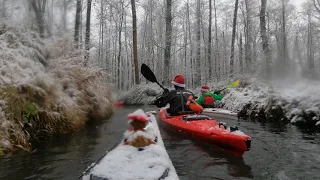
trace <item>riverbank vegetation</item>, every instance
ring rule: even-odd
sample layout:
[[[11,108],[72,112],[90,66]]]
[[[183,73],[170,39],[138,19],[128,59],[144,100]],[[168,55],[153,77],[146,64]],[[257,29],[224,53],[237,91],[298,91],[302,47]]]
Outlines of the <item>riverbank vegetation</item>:
[[[107,74],[100,68],[91,64],[85,65],[84,51],[74,49],[72,40],[67,37],[62,38],[42,40],[35,32],[6,23],[0,25],[0,155],[19,149],[23,149],[30,152],[34,150],[30,142],[34,140],[42,140],[49,135],[63,134],[72,131],[81,129],[88,121],[97,119],[99,120],[106,119],[112,115],[113,110],[111,94],[111,86],[107,81]]]

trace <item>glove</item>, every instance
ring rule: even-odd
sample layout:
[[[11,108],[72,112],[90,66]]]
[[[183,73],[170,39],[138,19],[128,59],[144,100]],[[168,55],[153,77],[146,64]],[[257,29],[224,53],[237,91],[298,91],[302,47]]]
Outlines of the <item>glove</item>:
[[[165,87],[163,94],[169,93],[169,90],[166,88]]]
[[[214,91],[214,94],[220,94],[220,91]]]

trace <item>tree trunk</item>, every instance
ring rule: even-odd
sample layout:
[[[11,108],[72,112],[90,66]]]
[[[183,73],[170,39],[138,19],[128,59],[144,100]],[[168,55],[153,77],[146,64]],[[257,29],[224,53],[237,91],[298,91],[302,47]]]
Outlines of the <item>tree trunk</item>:
[[[197,23],[196,28],[196,38],[197,42],[196,63],[196,69],[195,82],[195,86],[200,86],[201,84],[201,53],[200,49],[201,43],[200,45],[201,36],[200,25],[201,21],[200,8],[200,0],[197,0],[196,22]]]
[[[127,22],[126,18],[127,16],[125,11],[124,19],[124,23],[125,37],[124,36],[125,40],[126,44],[125,42],[126,59],[126,63],[127,69],[126,74],[127,72],[125,79],[126,77],[126,90],[129,90],[131,86],[130,81],[131,83],[131,78],[130,80],[131,74],[131,68],[130,64],[132,63],[130,63],[131,61],[129,60],[133,59],[129,56],[131,56],[131,54],[128,49],[128,45],[131,43],[128,43],[128,39]]]
[[[83,49],[83,44],[84,46],[83,39],[84,41],[83,36],[84,36],[83,29],[84,29],[83,24],[83,15],[82,10],[81,8],[80,15],[80,22],[79,37],[80,49]],[[85,0],[81,0],[81,7],[83,7],[83,1]]]
[[[267,0],[261,0],[260,18],[260,30],[262,42],[262,47],[265,55],[266,61],[266,78],[269,79],[271,78],[271,62],[272,64],[271,55],[271,51],[270,51],[268,39],[266,29],[266,17],[265,19],[266,12],[266,8]]]
[[[62,17],[63,31],[65,31],[66,33],[67,27],[67,6],[68,8],[67,0],[64,0],[63,5],[63,13]]]
[[[222,35],[223,45],[223,60],[225,61],[222,61],[222,65],[221,69],[223,69],[219,72],[221,72],[221,76],[225,78],[226,78],[227,69],[226,67],[226,63],[225,59],[227,59],[227,44],[225,32],[224,31]]]
[[[230,64],[230,75],[233,76],[234,68],[234,53],[235,37],[236,32],[237,16],[238,4],[238,0],[236,0],[235,5],[234,13],[233,22],[232,37],[231,51]]]
[[[246,66],[249,73],[251,73],[252,59],[252,33],[251,16],[251,8],[249,3],[248,1],[250,0],[245,0],[246,12],[246,18],[245,35],[245,41],[246,39],[245,46],[245,56]]]
[[[103,68],[103,64],[102,60],[104,56],[104,4],[103,2],[105,1],[101,1],[100,8],[100,22],[99,26],[100,24],[99,33],[99,53],[98,57],[99,65],[100,63]]]
[[[288,64],[289,66],[288,62],[287,49],[287,45],[286,30],[286,26],[285,11],[285,7],[284,0],[282,0],[282,44],[283,48],[282,46],[283,54],[283,60],[282,58],[283,63],[282,64],[284,68],[285,66],[284,72],[286,73],[288,69]]]
[[[242,34],[240,33],[239,48],[239,57],[240,69],[240,73],[243,74],[244,67],[243,64],[244,64],[243,61],[243,55],[242,40]]]
[[[1,13],[0,18],[6,18],[7,16],[7,8],[6,4],[7,0],[3,0],[0,5],[0,11]]]
[[[215,65],[214,63],[215,68],[214,68],[216,73],[216,77],[218,81],[220,78],[220,71],[221,73],[220,66],[220,62],[218,44],[219,44],[218,37],[217,17],[216,0],[214,0],[214,4],[215,18]]]
[[[187,3],[187,15],[188,29],[190,49],[190,63],[191,79],[191,87],[193,87],[194,83],[194,71],[193,56],[193,47],[191,31],[190,15],[189,8],[189,0]]]
[[[296,34],[294,43],[293,56],[293,58],[294,56],[296,61],[297,59],[300,70],[302,70],[303,64],[301,56],[301,53],[299,45],[298,35]],[[300,72],[301,74],[301,71]]]
[[[133,31],[133,56],[134,62],[135,78],[135,82],[136,84],[140,84],[139,73],[139,67],[137,53],[137,25],[136,13],[135,0],[131,0],[132,11],[132,15]]]
[[[41,1],[37,0],[31,0],[31,4],[33,8],[35,15],[37,24],[39,29],[39,33],[41,38],[44,38],[45,30],[45,23],[44,16],[46,9],[47,1],[45,0]]]
[[[208,36],[208,48],[207,52],[208,54],[207,58],[208,58],[209,76],[209,79],[213,78],[212,77],[212,66],[211,51],[212,35],[211,30],[212,32],[212,0],[209,0],[209,19]]]
[[[121,59],[122,43],[121,39],[122,37],[122,33],[123,17],[123,11],[120,18],[119,27],[118,44],[119,48],[117,60],[118,64],[117,70],[118,82],[118,89],[121,90],[121,83],[120,78],[121,80],[120,68],[122,68],[121,63]]]
[[[307,46],[307,54],[308,66],[308,70],[309,76],[313,77],[314,75],[315,66],[314,61],[314,55],[313,38],[312,28],[311,13],[309,9],[308,14],[308,23]]]
[[[77,0],[76,14],[75,27],[74,42],[76,48],[80,47],[79,46],[79,37],[80,25],[80,21],[81,5],[81,0]]]
[[[187,21],[188,21],[186,17],[182,20],[184,20],[183,23],[183,29],[185,33],[184,34],[184,65],[185,73],[186,75],[186,71],[188,68],[187,63],[187,59],[188,43],[188,26]]]
[[[89,56],[90,42],[90,29],[91,25],[90,27],[91,17],[91,6],[92,0],[87,0],[87,10],[86,25],[86,29],[85,46],[85,50],[87,51],[86,54],[85,59],[86,57],[86,64],[84,65],[87,65],[89,60]]]
[[[165,43],[164,62],[164,81],[166,86],[170,85],[169,84],[170,63],[171,53],[171,46],[172,36],[171,38],[172,32],[172,17],[171,12],[172,4],[172,0],[166,0],[166,15],[165,19],[166,21],[165,26],[166,24],[165,35]]]

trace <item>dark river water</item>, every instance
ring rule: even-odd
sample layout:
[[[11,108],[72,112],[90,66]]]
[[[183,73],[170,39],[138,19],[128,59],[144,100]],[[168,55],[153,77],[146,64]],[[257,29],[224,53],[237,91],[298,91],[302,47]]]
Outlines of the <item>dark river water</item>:
[[[181,180],[244,179],[283,180],[311,180],[320,179],[320,134],[309,132],[302,132],[292,125],[280,126],[273,124],[263,124],[243,121],[239,122],[233,120],[217,119],[226,122],[230,125],[235,123],[242,131],[251,136],[252,140],[252,149],[244,154],[242,158],[234,156],[221,150],[216,149],[204,144],[167,130],[160,122],[161,135],[165,143],[166,148],[171,159]],[[126,116],[129,113],[134,111],[138,107],[125,107],[117,110],[112,118],[108,120],[103,124],[87,128],[82,131],[56,138],[43,144],[32,154],[21,152],[12,156],[0,159],[0,180],[21,180],[19,179],[46,180],[56,179],[59,180],[69,180],[76,179],[90,164],[96,160],[119,141],[128,126]],[[144,106],[143,110],[157,110],[154,107]]]

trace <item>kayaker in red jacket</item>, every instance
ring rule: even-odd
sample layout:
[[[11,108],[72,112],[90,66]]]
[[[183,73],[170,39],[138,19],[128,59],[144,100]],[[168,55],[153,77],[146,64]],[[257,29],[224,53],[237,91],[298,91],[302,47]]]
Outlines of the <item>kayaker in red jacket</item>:
[[[160,108],[164,107],[168,104],[170,104],[170,106],[167,110],[168,113],[173,116],[178,115],[179,115],[179,112],[186,111],[191,111],[187,105],[186,103],[188,99],[189,95],[190,96],[194,97],[194,94],[190,91],[186,90],[185,87],[184,76],[180,74],[177,74],[172,82],[174,86],[175,90],[168,91],[170,90],[166,89],[160,98],[159,98],[155,101],[155,105]]]

